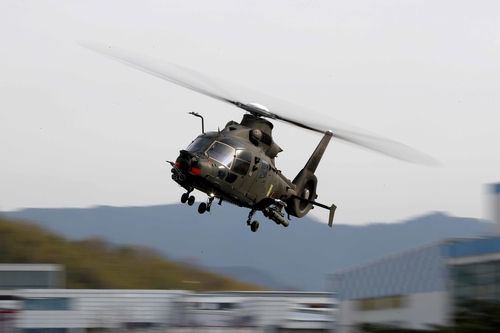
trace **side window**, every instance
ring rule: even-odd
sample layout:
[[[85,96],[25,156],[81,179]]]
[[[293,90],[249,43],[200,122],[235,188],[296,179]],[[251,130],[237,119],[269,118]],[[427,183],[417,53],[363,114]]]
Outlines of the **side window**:
[[[229,183],[233,183],[238,177],[237,175],[233,173],[229,173],[226,178],[225,181]]]
[[[55,298],[28,298],[24,299],[24,310],[43,310],[47,311],[47,310],[51,311],[60,310],[70,310],[70,298]]]
[[[228,172],[227,171],[226,167],[224,166],[220,166],[219,165],[217,178],[224,180],[226,177]]]
[[[259,175],[259,178],[265,178],[267,175],[269,169],[269,165],[266,161],[262,160],[261,167]]]
[[[242,150],[237,150],[232,170],[237,173],[242,175],[246,175],[248,173],[250,166],[250,162],[252,158],[252,154],[250,151]]]

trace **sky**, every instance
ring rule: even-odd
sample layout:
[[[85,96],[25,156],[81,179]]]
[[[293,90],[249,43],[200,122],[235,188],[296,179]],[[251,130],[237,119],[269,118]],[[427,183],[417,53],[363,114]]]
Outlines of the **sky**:
[[[243,111],[110,60],[80,46],[77,41],[92,41],[116,46],[193,69],[308,108],[413,147],[441,161],[441,167],[415,165],[337,141],[331,143],[317,171],[319,202],[338,205],[335,222],[356,225],[379,222],[396,222],[438,210],[460,217],[490,218],[485,185],[500,181],[500,104],[500,4],[496,1],[257,1],[7,1],[0,1],[0,212],[36,207],[140,206],[177,203],[184,190],[170,179],[170,161],[202,131],[199,119],[186,114],[192,111],[203,114],[207,131],[222,128],[230,120],[240,121]],[[277,156],[276,165],[289,178],[294,179],[320,140],[322,135],[276,121],[273,138],[284,151]],[[310,215],[326,223],[328,212],[317,208]],[[207,195],[196,192],[197,202],[205,201]]]

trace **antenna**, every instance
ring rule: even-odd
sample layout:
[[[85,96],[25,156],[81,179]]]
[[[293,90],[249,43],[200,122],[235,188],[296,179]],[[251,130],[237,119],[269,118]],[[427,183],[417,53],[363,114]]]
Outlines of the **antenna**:
[[[189,112],[187,113],[197,117],[201,118],[202,124],[202,132],[204,135],[204,118],[196,112]]]

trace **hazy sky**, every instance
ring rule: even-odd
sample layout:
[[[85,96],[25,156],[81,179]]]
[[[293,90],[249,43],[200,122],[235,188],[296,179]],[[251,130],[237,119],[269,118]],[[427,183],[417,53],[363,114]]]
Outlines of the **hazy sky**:
[[[164,1],[0,1],[0,211],[32,207],[86,207],[96,205],[135,206],[178,202],[183,191],[170,179],[170,167],[164,160],[171,160],[201,132],[200,120],[186,114],[191,110],[204,114],[207,130],[221,128],[230,120],[241,120],[242,111],[92,53],[76,43],[80,39],[114,45],[194,69],[309,108],[401,142],[433,156],[444,164],[438,168],[414,165],[339,142],[332,142],[317,171],[319,202],[338,205],[336,223],[396,222],[432,211],[446,211],[457,216],[488,218],[484,184],[500,181],[500,19],[500,2],[494,1]],[[277,166],[292,180],[307,160],[322,135],[275,122],[274,140],[285,150],[277,157]],[[316,209],[312,215],[326,222],[328,212]],[[205,201],[205,195],[197,192],[197,201]]]

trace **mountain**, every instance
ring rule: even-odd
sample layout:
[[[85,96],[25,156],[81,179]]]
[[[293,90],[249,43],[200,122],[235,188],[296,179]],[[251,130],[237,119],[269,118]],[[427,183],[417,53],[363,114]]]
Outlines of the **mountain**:
[[[184,265],[177,262],[165,259],[156,251],[148,248],[126,245],[118,246],[97,238],[74,241],[69,241],[46,230],[40,226],[0,216],[0,263],[20,263],[24,264],[51,263],[63,265],[65,269],[65,287],[72,289],[187,289],[199,291],[228,290],[262,290],[259,286],[246,284],[212,272],[208,272],[196,267]],[[31,281],[17,281],[21,284]]]
[[[259,232],[251,233],[245,225],[248,210],[225,204],[221,209],[215,205],[210,213],[200,215],[195,208],[179,204],[168,205],[141,207],[116,207],[102,206],[87,208],[31,209],[0,213],[8,217],[28,219],[72,239],[81,239],[93,236],[102,237],[115,244],[145,245],[177,260],[194,261],[208,268],[214,267],[244,267],[256,269],[288,288],[304,290],[325,290],[325,274],[383,256],[446,238],[459,238],[483,236],[489,231],[490,225],[477,219],[453,217],[439,211],[399,223],[373,224],[362,226],[336,225],[331,229],[325,225],[309,218],[293,219],[287,229],[266,219],[259,213],[254,216],[261,221]],[[244,277],[250,273],[239,270]]]

